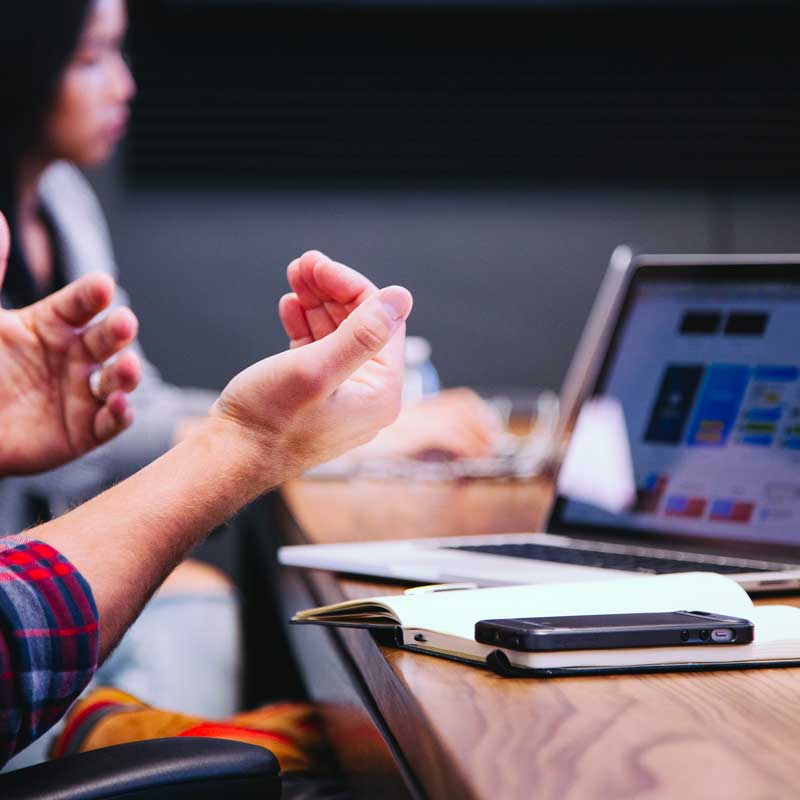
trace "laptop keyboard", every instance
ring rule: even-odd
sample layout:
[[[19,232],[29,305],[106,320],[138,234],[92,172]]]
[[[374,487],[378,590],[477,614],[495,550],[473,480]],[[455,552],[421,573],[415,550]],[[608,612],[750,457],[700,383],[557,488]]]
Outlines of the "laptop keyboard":
[[[757,566],[744,562],[737,564],[726,563],[716,560],[701,560],[673,559],[665,557],[642,556],[626,553],[607,552],[524,543],[524,544],[468,545],[443,548],[493,555],[532,559],[551,562],[640,572],[653,574],[701,571],[724,573],[767,572],[788,566],[781,564]]]

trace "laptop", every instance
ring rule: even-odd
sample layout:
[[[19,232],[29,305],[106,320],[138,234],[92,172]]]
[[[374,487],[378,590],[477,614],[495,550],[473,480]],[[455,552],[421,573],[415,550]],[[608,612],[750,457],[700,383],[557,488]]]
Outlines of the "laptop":
[[[590,401],[611,400],[621,410],[632,472],[633,503],[613,510],[557,490],[544,532],[382,542],[284,547],[278,554],[282,564],[426,583],[470,582],[483,586],[609,579],[628,574],[710,571],[727,574],[750,592],[779,591],[800,588],[800,255],[704,256],[631,256],[629,250],[617,249],[564,385],[565,423]],[[569,448],[567,461],[591,456]]]

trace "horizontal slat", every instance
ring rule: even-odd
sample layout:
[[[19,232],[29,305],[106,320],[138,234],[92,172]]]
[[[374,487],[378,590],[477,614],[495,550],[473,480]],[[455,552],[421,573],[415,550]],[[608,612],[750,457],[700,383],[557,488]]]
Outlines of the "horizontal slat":
[[[459,29],[452,14],[315,14],[310,11],[279,12],[268,6],[248,15],[222,4],[192,13],[188,7],[154,1],[145,13],[133,3],[133,51],[140,89],[128,149],[128,174],[134,182],[272,183],[278,181],[517,180],[610,177],[620,180],[660,179],[696,183],[719,179],[800,181],[800,54],[792,37],[793,14],[699,14],[690,9],[664,15],[503,14],[489,10],[461,18],[470,28]]]

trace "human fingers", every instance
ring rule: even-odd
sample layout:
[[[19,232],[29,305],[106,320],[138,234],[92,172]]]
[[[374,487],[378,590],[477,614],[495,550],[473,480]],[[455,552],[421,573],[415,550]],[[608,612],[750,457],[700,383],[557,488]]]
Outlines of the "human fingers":
[[[467,425],[459,427],[456,433],[462,442],[463,451],[461,457],[479,457],[488,456],[493,450],[494,437],[487,435],[486,431],[482,429]]]
[[[126,306],[115,310],[104,319],[88,327],[82,334],[82,341],[95,363],[102,363],[131,343],[136,337],[138,330],[138,321],[134,313]]]
[[[97,412],[94,419],[93,431],[96,439],[99,443],[107,441],[117,435],[131,425],[133,421],[133,412],[129,398],[123,391],[118,391],[111,394],[103,405]]]
[[[302,258],[309,257],[310,253],[321,255],[316,251],[309,251],[299,258],[293,260],[287,267],[287,279],[292,292],[296,294],[301,303],[304,308],[308,308],[313,307],[319,304],[319,298],[315,295],[310,287],[305,284],[300,268],[300,262]]]
[[[472,424],[470,419],[463,419],[456,415],[451,417],[435,413],[423,414],[418,412],[401,415],[398,421],[400,441],[406,440],[415,452],[434,450],[446,452],[454,458],[481,457],[489,454],[492,449],[492,442],[483,435],[483,431]]]
[[[93,274],[82,277],[37,303],[31,309],[36,313],[42,313],[48,318],[54,316],[60,321],[74,327],[81,327],[87,324],[99,313],[109,306],[115,289],[115,282],[110,276],[103,274]]]
[[[6,269],[8,256],[10,248],[10,233],[7,222],[4,215],[0,211],[0,288],[4,280]]]
[[[449,430],[439,431],[427,441],[419,442],[410,455],[417,456],[433,453],[444,455],[449,459],[472,458],[478,458],[488,455],[489,451],[486,445],[471,439],[461,431],[455,430]]]
[[[479,457],[489,455],[494,450],[499,438],[499,433],[487,425],[484,420],[476,416],[467,414],[461,416],[455,415],[450,422],[450,427],[462,441],[463,447],[462,457]]]
[[[330,300],[342,303],[349,303],[365,293],[373,293],[377,291],[377,287],[363,275],[354,269],[333,260],[319,250],[309,250],[300,257],[292,261],[287,268],[287,277],[293,291],[297,293],[303,305],[316,305],[319,301]]]
[[[300,258],[290,263],[287,269],[287,278],[302,307],[311,335],[314,340],[322,339],[336,329],[338,324],[328,311],[324,298],[320,295],[318,290],[307,282],[306,277],[307,271],[303,269],[301,265],[323,255],[317,251],[309,251]]]
[[[473,431],[475,435],[490,444],[494,444],[503,433],[503,424],[495,409],[475,392],[466,388],[458,388],[441,393],[441,398],[449,401],[448,395],[452,395],[456,410],[456,416],[461,418]]]
[[[142,365],[139,356],[131,352],[122,353],[113,363],[108,364],[99,371],[96,383],[96,395],[99,401],[105,400],[118,390],[129,394],[138,386],[142,373]]]
[[[399,383],[402,373],[402,336],[394,340],[394,347],[388,347],[409,315],[413,304],[411,294],[403,287],[393,286],[383,289],[360,306],[330,335],[298,351],[298,355],[303,354],[304,368],[323,382],[323,390],[332,391],[370,360],[375,359],[385,348],[393,350],[383,361],[392,373],[396,373]]]
[[[419,412],[428,413],[456,422],[461,426],[470,430],[478,437],[490,443],[494,442],[502,433],[502,426],[493,408],[474,391],[465,387],[442,390],[438,395],[428,398],[423,398],[418,404]]]
[[[312,287],[315,293],[322,298],[326,312],[336,326],[340,325],[352,310],[361,304],[364,300],[378,291],[377,287],[365,276],[348,266],[322,255],[311,267],[305,275],[305,282]],[[301,262],[301,270],[306,266]]]
[[[304,309],[295,293],[288,293],[281,297],[279,304],[279,315],[285,331],[290,340],[290,347],[295,348],[314,341],[306,318]]]
[[[291,286],[305,310],[311,332],[316,340],[328,335],[340,325],[351,311],[368,297],[377,292],[377,287],[362,274],[344,264],[334,261],[318,250],[311,250],[292,262],[287,269],[287,276]]]
[[[378,291],[377,287],[365,276],[353,268],[329,258],[323,254],[315,252],[315,258],[300,258],[299,268],[305,283],[324,301],[352,307]]]

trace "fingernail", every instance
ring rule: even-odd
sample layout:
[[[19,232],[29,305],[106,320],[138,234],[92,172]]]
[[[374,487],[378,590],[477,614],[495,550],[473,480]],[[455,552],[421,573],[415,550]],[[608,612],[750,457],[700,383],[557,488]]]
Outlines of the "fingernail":
[[[411,310],[413,304],[413,300],[409,291],[403,287],[397,286],[391,286],[381,290],[379,294],[380,301],[393,321],[398,322],[407,318]]]

